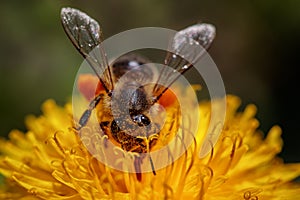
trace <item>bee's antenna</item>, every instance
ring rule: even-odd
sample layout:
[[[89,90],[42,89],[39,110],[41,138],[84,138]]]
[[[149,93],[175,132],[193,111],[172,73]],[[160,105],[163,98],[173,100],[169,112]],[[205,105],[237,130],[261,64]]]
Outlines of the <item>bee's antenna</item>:
[[[151,156],[149,154],[149,159],[151,166],[153,174],[156,175],[156,173],[153,161]]]

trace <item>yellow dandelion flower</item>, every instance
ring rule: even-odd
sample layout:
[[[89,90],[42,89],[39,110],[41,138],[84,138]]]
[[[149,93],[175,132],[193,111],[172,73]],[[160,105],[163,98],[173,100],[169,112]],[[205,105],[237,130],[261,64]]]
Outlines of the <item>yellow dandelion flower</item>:
[[[42,108],[44,114],[39,117],[30,116],[25,120],[29,131],[25,133],[15,130],[9,134],[9,140],[0,140],[0,173],[4,176],[5,182],[1,189],[0,199],[128,199],[136,199],[140,200],[153,199],[203,199],[207,200],[238,199],[250,200],[261,199],[300,199],[300,185],[292,182],[300,173],[300,164],[285,164],[276,156],[282,149],[281,129],[277,126],[273,127],[264,139],[262,132],[257,130],[259,123],[254,117],[256,110],[255,105],[250,105],[241,113],[236,112],[241,101],[235,96],[227,96],[227,110],[225,124],[220,137],[210,154],[203,158],[198,157],[199,150],[202,139],[210,119],[210,102],[201,103],[199,107],[201,117],[199,133],[193,145],[187,149],[186,153],[173,163],[165,168],[156,171],[156,175],[149,173],[142,174],[143,178],[137,181],[136,174],[124,172],[109,168],[100,162],[88,152],[79,137],[72,128],[73,124],[71,104],[67,104],[64,108],[59,107],[51,100],[45,102]]]

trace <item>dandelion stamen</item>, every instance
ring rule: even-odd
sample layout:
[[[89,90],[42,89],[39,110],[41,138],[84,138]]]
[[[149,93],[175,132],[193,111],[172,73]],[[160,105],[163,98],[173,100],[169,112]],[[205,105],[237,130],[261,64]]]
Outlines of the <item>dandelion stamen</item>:
[[[44,115],[39,118],[31,117],[27,119],[29,130],[26,134],[19,131],[12,131],[9,140],[0,139],[0,172],[5,180],[5,184],[0,190],[0,199],[8,199],[17,200],[22,198],[31,199],[94,199],[121,200],[187,199],[192,200],[200,199],[204,200],[231,199],[258,200],[262,198],[267,200],[280,199],[300,199],[300,185],[292,181],[300,175],[300,163],[290,164],[285,164],[275,156],[282,149],[281,130],[278,126],[273,127],[265,138],[257,129],[258,123],[254,116],[256,110],[254,106],[247,107],[243,114],[236,112],[240,102],[237,97],[227,96],[227,114],[225,123],[220,136],[216,144],[208,143],[211,149],[210,153],[203,158],[199,157],[201,149],[210,120],[210,103],[206,102],[201,103],[199,107],[200,111],[199,133],[193,133],[190,129],[193,118],[181,116],[176,109],[172,110],[166,121],[165,125],[157,139],[157,148],[150,150],[155,151],[168,144],[166,157],[153,158],[156,164],[161,159],[170,161],[170,165],[156,170],[156,176],[151,171],[143,174],[140,180],[132,171],[133,163],[131,163],[138,154],[124,151],[118,146],[110,147],[110,139],[102,133],[97,133],[97,128],[88,125],[81,130],[80,134],[72,129],[73,120],[70,116],[70,104],[63,108],[58,106],[52,101],[47,101],[43,107]],[[110,153],[119,157],[114,162],[123,169],[117,170],[107,166],[104,162],[111,158],[104,153],[107,148],[112,148]],[[179,147],[185,150],[181,157],[176,160],[173,154]],[[142,162],[151,162],[149,157],[142,158],[138,157],[139,166]],[[194,135],[190,145],[184,141]],[[87,147],[92,147],[95,152],[90,152]],[[98,155],[103,158],[102,162],[98,159]],[[171,144],[172,138],[176,141]]]

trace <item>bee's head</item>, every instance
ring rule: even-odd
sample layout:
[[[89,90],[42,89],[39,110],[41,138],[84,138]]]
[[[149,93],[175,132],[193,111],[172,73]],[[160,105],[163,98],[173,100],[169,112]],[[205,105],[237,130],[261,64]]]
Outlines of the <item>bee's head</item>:
[[[153,127],[154,122],[153,117],[154,119],[153,112],[151,98],[148,94],[146,90],[143,86],[138,86],[133,82],[127,84],[123,89],[119,91],[120,93],[116,95],[113,101],[112,110],[113,117],[116,121],[119,128],[114,130],[129,132],[128,133],[134,136],[138,136],[147,137],[150,135],[155,134]]]
[[[151,103],[149,98],[144,87],[142,86],[140,87],[139,87],[133,91],[132,92],[129,98],[128,107],[128,109],[131,119],[140,126],[146,126],[150,124],[151,123],[149,118],[144,114],[143,115],[144,112],[149,110],[151,106]]]

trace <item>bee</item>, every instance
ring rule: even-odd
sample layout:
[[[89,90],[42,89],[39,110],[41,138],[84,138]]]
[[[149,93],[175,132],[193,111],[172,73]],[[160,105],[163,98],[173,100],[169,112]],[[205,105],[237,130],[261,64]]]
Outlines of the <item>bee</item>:
[[[172,68],[171,72],[163,68],[158,73],[154,68],[149,66],[150,61],[138,55],[133,54],[121,56],[111,64],[109,64],[105,51],[101,44],[102,42],[102,31],[98,22],[82,11],[72,8],[62,8],[61,13],[61,19],[63,27],[68,37],[79,52],[86,60],[98,78],[99,84],[103,88],[103,92],[96,94],[90,102],[88,107],[83,113],[79,120],[78,126],[74,128],[79,131],[86,126],[94,109],[100,107],[101,111],[98,117],[100,126],[104,133],[108,136],[125,151],[140,153],[149,153],[156,144],[161,128],[154,118],[151,114],[151,109],[157,105],[162,98],[168,98],[168,89],[178,78],[181,75],[192,68],[193,64],[182,57],[182,53],[187,54],[187,57],[194,61],[198,59],[203,55],[205,51],[197,52],[186,52],[185,44],[191,44],[202,47],[205,50],[209,48],[215,36],[215,29],[213,25],[204,23],[197,24],[184,29],[178,32],[171,41],[172,52],[168,52],[163,64]],[[95,48],[99,48],[98,55],[91,53]],[[155,174],[154,168],[151,158],[150,160],[154,176]],[[141,160],[136,161],[137,169]],[[148,82],[153,82],[153,84],[144,85]],[[138,176],[139,181],[142,177]]]

